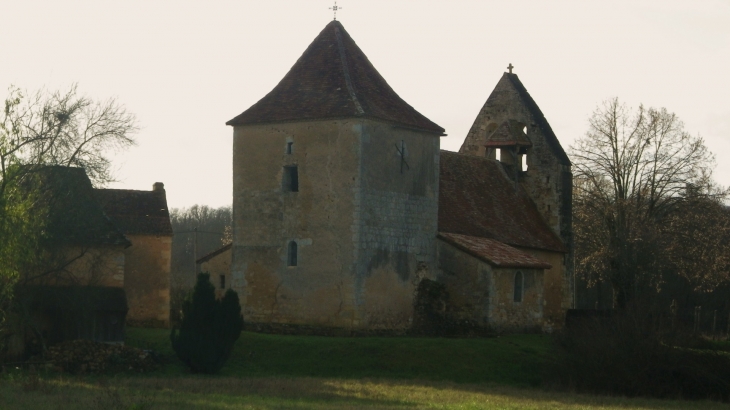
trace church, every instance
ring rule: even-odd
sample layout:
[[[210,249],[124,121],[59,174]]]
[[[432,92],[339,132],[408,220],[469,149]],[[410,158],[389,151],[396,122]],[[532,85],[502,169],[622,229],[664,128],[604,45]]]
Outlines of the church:
[[[378,72],[339,21],[332,21],[322,30],[277,86],[258,102],[225,124],[233,127],[233,245],[199,262],[211,263],[221,257],[230,263],[220,277],[220,287],[238,291],[247,324],[299,326],[361,330],[407,331],[413,326],[425,281],[438,284],[444,292],[440,308],[445,317],[498,331],[547,331],[564,323],[565,311],[573,305],[573,279],[571,211],[572,178],[570,161],[541,111],[515,73],[504,73],[476,118],[458,153],[439,150],[445,130],[402,100]]]

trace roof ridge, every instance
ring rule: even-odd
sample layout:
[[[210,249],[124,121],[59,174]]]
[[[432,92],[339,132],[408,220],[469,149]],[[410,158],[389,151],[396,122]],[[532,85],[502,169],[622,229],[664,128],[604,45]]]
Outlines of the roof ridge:
[[[339,53],[346,85],[351,98],[359,114],[361,115],[365,114],[363,109],[357,97],[357,95],[351,80],[349,69],[346,58],[346,52],[339,29],[339,28],[336,24],[334,28],[336,40],[337,40],[338,52]]]

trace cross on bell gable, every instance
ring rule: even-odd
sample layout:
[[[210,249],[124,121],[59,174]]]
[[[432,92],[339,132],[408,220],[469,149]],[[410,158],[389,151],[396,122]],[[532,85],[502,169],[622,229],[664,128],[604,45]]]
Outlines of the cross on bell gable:
[[[510,63],[507,68],[508,68],[510,74],[512,73],[512,69],[515,67]]]

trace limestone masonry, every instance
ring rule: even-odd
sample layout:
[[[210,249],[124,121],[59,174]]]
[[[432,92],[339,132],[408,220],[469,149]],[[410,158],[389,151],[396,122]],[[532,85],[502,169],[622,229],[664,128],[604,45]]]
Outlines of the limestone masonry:
[[[403,101],[388,85],[338,21],[333,21],[321,32],[278,85],[261,100],[226,124],[233,126],[233,245],[198,260],[212,273],[211,280],[221,288],[231,287],[239,293],[246,323],[265,325],[298,325],[359,330],[407,331],[417,323],[415,304],[429,295],[418,295],[423,280],[440,283],[445,291],[436,314],[455,323],[501,331],[542,330],[562,325],[565,310],[572,305],[571,173],[569,160],[542,113],[515,74],[505,73],[479,114],[458,154],[439,150],[444,130]]]

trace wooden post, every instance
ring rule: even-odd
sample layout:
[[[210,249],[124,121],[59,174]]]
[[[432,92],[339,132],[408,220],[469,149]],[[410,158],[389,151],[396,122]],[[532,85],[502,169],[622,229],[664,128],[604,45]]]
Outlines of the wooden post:
[[[712,335],[713,340],[715,339],[716,333],[716,324],[717,314],[717,310],[714,310],[713,315]]]

